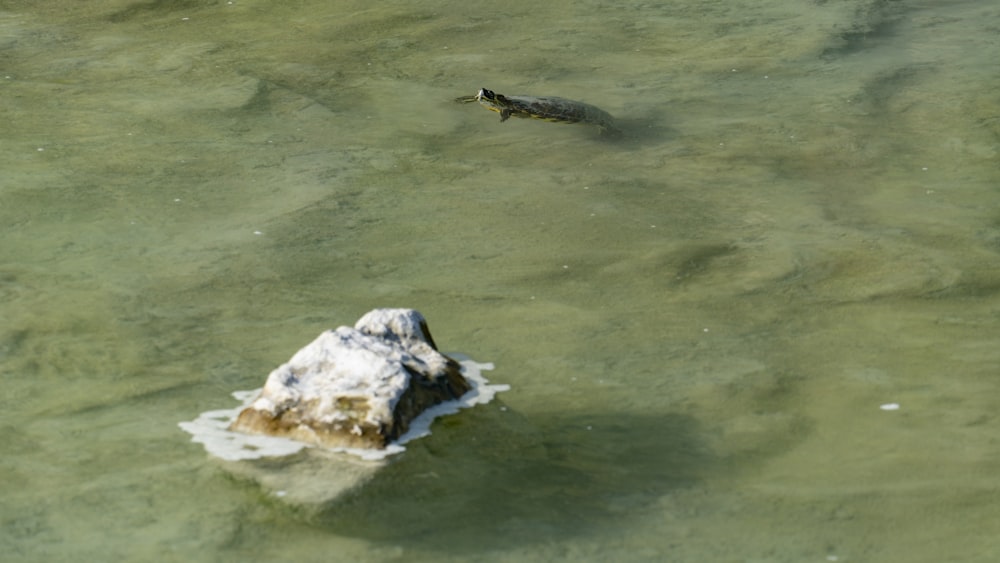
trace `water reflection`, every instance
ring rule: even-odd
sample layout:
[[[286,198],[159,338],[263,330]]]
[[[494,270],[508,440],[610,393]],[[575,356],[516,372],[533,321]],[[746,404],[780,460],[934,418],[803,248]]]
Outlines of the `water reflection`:
[[[387,541],[416,550],[455,552],[501,549],[512,544],[563,541],[596,533],[609,526],[628,526],[630,518],[638,518],[671,491],[694,486],[701,476],[714,470],[714,456],[702,442],[696,421],[684,415],[643,416],[623,414],[521,417],[509,410],[501,416],[495,413],[464,417],[444,426],[447,437],[414,445],[401,461],[386,468],[372,483],[317,515],[312,522],[333,533],[355,535],[376,541]],[[442,544],[442,531],[449,538]]]

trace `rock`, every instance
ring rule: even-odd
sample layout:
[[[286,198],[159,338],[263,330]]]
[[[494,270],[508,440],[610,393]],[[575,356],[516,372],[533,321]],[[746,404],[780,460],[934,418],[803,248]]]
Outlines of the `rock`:
[[[269,495],[306,510],[321,510],[372,481],[409,442],[430,434],[432,420],[477,405],[485,405],[510,386],[490,384],[481,372],[495,367],[457,354],[452,358],[438,352],[422,315],[409,309],[379,309],[366,314],[353,328],[345,327],[325,332],[270,374],[263,389],[231,393],[242,405],[203,412],[196,419],[178,423],[230,475],[259,484]],[[484,423],[482,416],[507,419],[507,407],[482,411],[478,431],[489,433],[505,430],[506,426]],[[482,442],[465,434],[473,447]]]
[[[287,438],[329,448],[348,448],[383,449],[406,432],[414,418],[435,405],[460,398],[474,387],[461,374],[462,367],[457,361],[438,352],[423,316],[413,309],[376,309],[363,316],[353,328],[343,327],[325,332],[270,374],[259,396],[230,425],[229,430]]]
[[[426,410],[410,423],[410,430],[382,450],[344,447],[324,448],[288,438],[234,431],[230,428],[241,412],[248,409],[261,394],[261,390],[233,392],[232,396],[240,402],[242,406],[203,412],[195,420],[180,422],[178,426],[192,435],[192,441],[203,445],[213,460],[232,476],[254,482],[270,495],[292,505],[312,511],[325,507],[367,484],[384,468],[390,464],[393,456],[406,450],[405,444],[428,435],[433,421],[436,417],[457,413],[460,409],[491,403],[498,393],[510,389],[507,385],[490,384],[481,372],[493,369],[493,364],[476,362],[463,356],[456,356],[462,369],[462,375],[472,389],[457,400],[443,402]],[[484,410],[479,414],[476,435],[468,445],[474,449],[485,443],[495,443],[489,450],[504,456],[503,444],[509,444],[509,438],[497,439],[496,434],[506,435],[509,429],[511,411],[502,406],[497,409]],[[452,433],[444,442],[449,449],[465,450],[459,435]],[[519,455],[523,455],[523,441],[519,441]],[[463,455],[457,450],[454,455]]]

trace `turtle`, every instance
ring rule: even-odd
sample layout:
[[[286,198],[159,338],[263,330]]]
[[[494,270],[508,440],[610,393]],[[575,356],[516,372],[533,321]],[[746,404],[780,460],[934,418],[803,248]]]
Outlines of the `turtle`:
[[[482,106],[492,111],[500,113],[500,121],[504,122],[512,116],[522,118],[531,118],[560,123],[584,123],[596,125],[602,133],[620,133],[613,117],[608,113],[592,105],[577,101],[559,97],[549,96],[538,97],[521,95],[506,96],[482,87],[476,95],[459,97],[454,100],[461,103],[479,102]]]

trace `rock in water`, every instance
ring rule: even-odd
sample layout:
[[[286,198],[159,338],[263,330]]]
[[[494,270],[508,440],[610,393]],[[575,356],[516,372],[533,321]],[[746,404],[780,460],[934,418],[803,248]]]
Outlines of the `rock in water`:
[[[432,406],[459,398],[472,388],[462,375],[459,363],[437,351],[423,315],[413,309],[376,309],[363,316],[353,328],[345,327],[327,331],[292,357],[289,362],[271,372],[259,396],[240,413],[228,429],[249,433],[283,437],[329,448],[382,448],[406,432],[412,420]]]

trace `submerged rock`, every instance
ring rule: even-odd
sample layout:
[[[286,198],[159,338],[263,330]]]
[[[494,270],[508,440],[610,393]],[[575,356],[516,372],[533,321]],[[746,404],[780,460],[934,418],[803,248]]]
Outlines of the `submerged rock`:
[[[376,309],[363,316],[353,328],[343,327],[325,332],[270,374],[260,394],[230,425],[229,430],[286,438],[329,448],[382,449],[408,431],[413,420],[427,409],[444,402],[458,399],[473,388],[462,375],[462,366],[455,360],[438,352],[422,315],[413,309]]]

